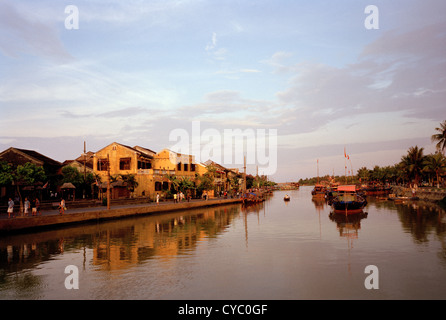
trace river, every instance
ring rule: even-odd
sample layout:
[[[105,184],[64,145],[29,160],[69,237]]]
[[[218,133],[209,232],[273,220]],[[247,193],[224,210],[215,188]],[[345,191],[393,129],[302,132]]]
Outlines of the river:
[[[446,212],[438,206],[419,202],[398,203],[370,198],[366,209],[367,215],[359,219],[330,216],[330,208],[323,202],[313,202],[310,186],[291,191],[277,191],[262,204],[245,208],[240,205],[221,206],[174,213],[145,216],[0,237],[0,299],[220,299],[263,299],[272,300],[325,299],[446,299]],[[67,278],[77,274],[78,289],[67,289]],[[65,272],[67,266],[74,267],[78,273]],[[288,203],[282,200],[286,193],[292,197]],[[372,271],[366,271],[368,266],[374,266]],[[373,288],[366,286],[373,282]]]

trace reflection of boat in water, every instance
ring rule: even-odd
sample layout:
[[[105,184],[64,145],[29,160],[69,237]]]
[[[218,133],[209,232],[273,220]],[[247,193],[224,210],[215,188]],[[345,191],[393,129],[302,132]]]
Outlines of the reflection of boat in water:
[[[341,237],[349,238],[350,239],[354,238],[358,238],[358,231],[361,227],[360,222],[363,219],[367,217],[367,213],[363,212],[355,215],[349,215],[349,216],[330,213],[329,218],[336,223]]]
[[[357,214],[362,212],[367,202],[363,197],[357,194],[355,185],[342,185],[344,186],[339,186],[337,191],[338,195],[333,199],[332,204],[333,209],[335,213],[341,213],[346,215],[353,214]]]
[[[316,184],[314,188],[311,193],[313,198],[320,198],[324,199],[326,194],[326,187],[324,185]]]
[[[284,197],[284,201],[290,201],[290,197],[287,193]]]

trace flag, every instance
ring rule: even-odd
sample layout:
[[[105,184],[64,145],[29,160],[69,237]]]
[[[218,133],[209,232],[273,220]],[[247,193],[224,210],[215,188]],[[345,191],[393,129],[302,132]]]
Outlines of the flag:
[[[344,157],[346,158],[347,157],[346,152],[346,148],[344,146]]]
[[[49,181],[43,186],[44,189],[48,187]]]

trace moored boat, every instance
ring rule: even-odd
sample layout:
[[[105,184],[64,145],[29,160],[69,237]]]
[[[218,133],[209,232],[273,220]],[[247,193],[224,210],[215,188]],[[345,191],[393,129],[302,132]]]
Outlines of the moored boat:
[[[316,184],[314,188],[311,193],[313,198],[325,198],[326,194],[326,187],[324,185]]]
[[[284,197],[284,201],[290,201],[290,197],[287,193]]]
[[[265,199],[262,193],[258,192],[247,192],[242,196],[242,200],[244,204],[248,204],[261,202],[265,201]]]
[[[334,213],[339,213],[347,215],[351,214],[355,214],[363,212],[363,209],[367,203],[365,199],[356,192],[356,185],[342,185],[344,186],[339,186],[337,190],[338,194],[332,201],[332,206]]]

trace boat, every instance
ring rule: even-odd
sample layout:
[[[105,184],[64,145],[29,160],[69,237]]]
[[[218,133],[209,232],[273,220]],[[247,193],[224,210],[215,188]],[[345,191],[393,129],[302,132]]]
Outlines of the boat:
[[[363,212],[363,209],[367,203],[366,199],[360,195],[356,191],[356,185],[343,185],[338,187],[337,191],[338,193],[336,197],[332,200],[332,206],[334,213],[339,213],[347,215],[352,214],[357,214]]]
[[[336,197],[338,193],[337,188],[338,190],[339,183],[331,183],[329,187],[326,190],[326,199],[328,202],[330,206],[334,197],[335,198]]]
[[[290,201],[290,196],[286,194],[284,197],[284,201]]]
[[[371,184],[366,184],[361,186],[361,189],[365,194],[370,195],[385,195],[390,193],[391,191],[391,187],[387,185],[385,185],[378,183],[369,183]]]
[[[248,204],[257,203],[265,201],[265,198],[264,198],[262,193],[252,192],[247,192],[242,196],[242,200],[244,204]]]
[[[313,198],[322,198],[324,199],[326,195],[326,187],[324,185],[316,184],[314,188],[311,193]]]
[[[419,200],[419,197],[413,196],[414,197],[402,196],[398,196],[394,194],[390,194],[388,198],[386,199],[397,202],[399,201],[412,200]]]

